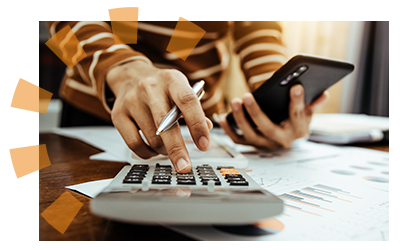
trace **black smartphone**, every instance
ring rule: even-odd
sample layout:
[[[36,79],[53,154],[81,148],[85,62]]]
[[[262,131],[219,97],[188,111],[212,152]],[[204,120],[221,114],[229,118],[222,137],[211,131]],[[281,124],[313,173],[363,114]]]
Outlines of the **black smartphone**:
[[[350,73],[354,70],[354,65],[346,62],[334,59],[310,55],[299,54],[293,57],[284,65],[275,72],[271,78],[267,80],[258,88],[252,93],[259,106],[272,122],[279,124],[289,117],[290,89],[293,85],[300,84],[303,86],[305,93],[305,103],[306,105],[318,98],[324,91]],[[232,112],[227,117],[228,123],[233,127],[237,127]],[[248,114],[243,104],[243,109],[246,117],[252,126],[256,129],[256,126]]]

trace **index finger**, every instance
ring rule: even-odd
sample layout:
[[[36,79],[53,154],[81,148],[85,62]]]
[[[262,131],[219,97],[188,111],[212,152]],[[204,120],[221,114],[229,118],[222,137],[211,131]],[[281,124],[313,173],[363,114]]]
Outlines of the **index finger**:
[[[181,111],[188,127],[192,137],[196,145],[200,150],[204,151],[208,150],[211,144],[210,141],[210,135],[208,125],[203,111],[199,100],[197,96],[192,89],[188,83],[187,85],[187,80],[183,81],[178,79],[170,83],[169,88],[169,92],[172,99]]]
[[[182,173],[187,173],[191,170],[192,166],[190,158],[181,133],[180,128],[178,122],[167,131],[166,131],[159,136],[161,136],[170,159],[174,166],[177,172]]]

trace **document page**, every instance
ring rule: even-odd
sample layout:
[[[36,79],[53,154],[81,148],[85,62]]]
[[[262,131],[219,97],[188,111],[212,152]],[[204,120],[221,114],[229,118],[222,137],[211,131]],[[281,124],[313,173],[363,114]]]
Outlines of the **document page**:
[[[389,153],[349,147],[341,148],[335,147],[337,151],[332,156],[319,157],[295,160],[296,154],[292,157],[274,156],[265,159],[265,153],[246,155],[249,160],[249,165],[246,169],[247,173],[264,188],[284,201],[284,212],[278,216],[247,225],[235,226],[223,226],[213,225],[197,227],[193,226],[177,226],[169,228],[198,239],[205,240],[292,240],[296,241],[307,240],[389,240]],[[281,161],[274,161],[272,157],[282,157]],[[329,151],[329,146],[324,149]]]

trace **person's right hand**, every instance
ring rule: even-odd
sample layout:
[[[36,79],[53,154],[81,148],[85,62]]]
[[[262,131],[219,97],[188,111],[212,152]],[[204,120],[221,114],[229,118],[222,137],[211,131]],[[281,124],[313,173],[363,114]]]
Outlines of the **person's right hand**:
[[[140,157],[146,159],[160,154],[168,154],[176,170],[180,173],[188,173],[191,169],[191,161],[183,139],[181,133],[180,128],[178,123],[163,133],[159,136],[156,135],[157,128],[163,119],[173,106],[177,105],[181,111],[188,127],[194,142],[200,150],[205,151],[209,149],[210,145],[210,135],[209,131],[212,127],[212,122],[206,118],[199,101],[197,97],[184,74],[176,70],[159,69],[142,61],[134,61],[113,68],[107,72],[106,79],[109,86],[116,98],[111,114],[111,118],[114,125],[120,133],[128,146],[134,152]],[[139,133],[140,129],[143,133],[149,145],[149,146],[143,141]]]

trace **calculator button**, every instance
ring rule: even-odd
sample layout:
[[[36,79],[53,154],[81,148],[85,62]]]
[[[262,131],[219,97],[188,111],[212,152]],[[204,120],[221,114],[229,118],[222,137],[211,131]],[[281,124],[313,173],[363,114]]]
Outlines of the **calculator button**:
[[[155,179],[159,179],[170,180],[171,178],[171,176],[153,176],[153,181]]]
[[[157,163],[155,167],[158,168],[172,168],[171,165],[161,165]]]
[[[234,167],[232,166],[219,166],[218,165],[217,170],[226,169],[234,169]]]
[[[202,170],[213,170],[213,168],[211,167],[198,166],[196,169],[199,171]]]
[[[133,174],[128,174],[128,176],[127,174],[125,178],[133,178],[138,179],[142,179],[146,176]]]
[[[195,180],[195,177],[193,176],[177,176],[177,180]]]
[[[129,173],[125,176],[127,177],[134,178],[142,178],[146,176],[145,174],[139,173]]]
[[[149,169],[141,168],[132,168],[128,171],[131,172],[147,172],[148,170]]]
[[[154,172],[172,172],[172,169],[168,168],[158,168],[154,169]]]
[[[211,171],[207,170],[202,170],[204,171],[199,171],[197,172],[201,175],[204,174],[215,174],[215,173],[212,169]]]
[[[177,176],[194,176],[193,173],[189,173],[183,174],[177,173]]]
[[[149,165],[145,164],[135,164],[131,167],[134,168],[149,168]]]
[[[168,179],[153,179],[152,182],[152,184],[170,184],[170,180]]]
[[[128,174],[145,174],[148,172],[146,171],[134,171],[130,170],[129,172],[128,170]]]
[[[247,186],[249,185],[247,181],[233,181],[229,183],[231,184],[229,185],[234,186]]]
[[[240,178],[244,177],[240,174],[226,174],[225,177],[225,179],[232,178]]]
[[[195,185],[196,184],[195,180],[179,180],[178,178],[177,183],[178,184],[182,184],[191,185]]]
[[[155,170],[168,170],[172,171],[172,168],[170,167],[156,167]]]
[[[199,178],[202,180],[211,180],[218,181],[219,180],[218,176],[200,176]]]
[[[154,175],[155,176],[171,176],[171,173],[159,173],[155,172]]]
[[[199,177],[217,177],[216,173],[212,173],[210,174],[199,174]]]
[[[239,178],[241,177],[237,178],[227,178],[227,182],[238,181],[247,181],[243,178]]]
[[[164,174],[171,174],[171,170],[155,170],[154,173],[155,175]]]
[[[210,180],[219,181],[219,178],[217,177],[213,177],[209,176],[211,177],[200,177],[202,181],[206,181]]]
[[[141,183],[142,181],[142,179],[134,178],[125,178],[123,181],[123,183]]]
[[[228,174],[232,175],[237,174],[241,174],[239,172],[235,170],[236,171],[226,171],[222,172],[221,170],[221,174],[224,176]]]
[[[238,172],[236,169],[228,169],[224,168],[220,170],[220,173],[225,173]]]
[[[133,167],[129,170],[131,171],[136,170],[141,170],[146,171],[150,168],[146,167]]]

